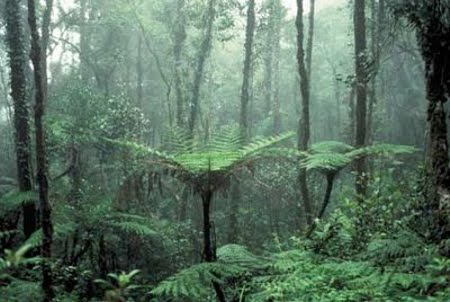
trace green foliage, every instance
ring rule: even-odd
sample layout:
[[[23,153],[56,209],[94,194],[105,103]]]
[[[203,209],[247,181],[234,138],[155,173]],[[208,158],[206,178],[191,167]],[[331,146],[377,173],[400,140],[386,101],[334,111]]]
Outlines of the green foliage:
[[[0,301],[14,302],[35,301],[42,301],[43,297],[40,284],[38,282],[34,282],[19,280],[16,279],[10,283],[6,286],[2,286],[0,289]]]
[[[212,281],[222,284],[225,278],[236,276],[246,271],[244,269],[236,265],[227,264],[219,262],[214,262],[210,263],[202,263],[196,264],[186,269],[182,270],[173,276],[161,282],[156,288],[152,290],[152,295],[178,298],[185,297],[199,301],[206,301],[209,297],[213,295],[211,284]]]
[[[0,198],[0,208],[4,211],[10,211],[15,210],[22,206],[25,203],[34,203],[38,198],[37,193],[33,191],[25,192],[15,191],[11,191],[1,197]]]
[[[216,282],[226,287],[227,285],[227,280],[231,278],[235,279],[248,274],[253,271],[262,269],[266,267],[268,263],[265,259],[256,256],[250,252],[244,246],[233,244],[222,246],[218,249],[217,254],[218,258],[217,262],[196,264],[188,268],[182,270],[176,274],[161,282],[152,292],[155,296],[163,296],[175,298],[185,297],[198,301],[205,301],[214,294],[211,287],[211,282]]]
[[[133,284],[133,278],[139,274],[140,270],[133,270],[128,273],[122,272],[118,274],[113,273],[109,273],[108,276],[109,280],[97,279],[94,281],[102,286],[106,289],[105,293],[105,297],[106,301],[121,301],[126,299],[130,292],[139,288],[140,286]]]
[[[217,253],[218,261],[221,263],[233,265],[237,265],[240,267],[247,268],[248,270],[252,270],[264,268],[267,264],[265,259],[257,256],[252,253],[244,246],[236,244],[229,244],[218,248]]]
[[[356,159],[362,157],[369,157],[382,156],[386,157],[403,154],[410,154],[417,151],[414,147],[402,145],[384,144],[377,144],[356,149],[353,147],[344,143],[331,141],[317,143],[312,145],[309,152],[301,162],[301,166],[309,170],[330,171],[330,172],[339,171],[347,166]]]
[[[36,257],[28,258],[25,256],[27,252],[31,250],[33,246],[29,244],[24,244],[15,251],[14,251],[7,249],[4,252],[4,257],[0,259],[0,270],[3,270],[9,268],[15,268],[21,265],[24,265],[36,263],[40,261],[40,258]]]
[[[293,136],[293,132],[290,132],[276,136],[258,139],[250,144],[237,148],[240,135],[233,131],[225,132],[224,136],[214,140],[207,146],[186,152],[172,154],[150,148],[134,142],[126,141],[119,141],[107,140],[110,142],[132,150],[139,156],[149,156],[157,158],[161,164],[176,170],[183,171],[190,174],[201,174],[209,171],[216,172],[224,172],[247,161],[257,158],[263,151],[276,144]],[[187,148],[188,144],[178,143],[177,146],[183,150]],[[263,156],[269,156],[267,153]]]

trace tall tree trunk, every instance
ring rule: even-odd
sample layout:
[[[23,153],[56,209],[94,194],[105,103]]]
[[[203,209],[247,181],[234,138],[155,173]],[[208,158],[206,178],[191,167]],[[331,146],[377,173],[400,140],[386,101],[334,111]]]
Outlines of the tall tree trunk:
[[[310,0],[310,7],[309,18],[308,37],[306,53],[306,66],[308,74],[308,80],[309,88],[311,85],[312,63],[312,62],[314,34],[315,14],[315,0]]]
[[[241,90],[241,100],[240,123],[240,131],[244,142],[248,142],[250,134],[249,132],[248,117],[248,108],[250,97],[251,74],[253,51],[253,45],[255,26],[255,0],[248,0],[247,20],[245,44],[244,46],[245,50],[243,74],[243,80]],[[238,216],[239,206],[241,199],[241,193],[239,184],[234,178],[233,181],[230,197],[230,212],[228,241],[231,243],[237,243],[238,227],[237,229],[238,221]]]
[[[310,136],[310,90],[307,67],[305,62],[304,39],[304,31],[303,14],[304,10],[303,5],[303,0],[297,0],[297,14],[296,18],[297,36],[297,55],[298,71],[300,78],[302,105],[302,114],[299,120],[298,139],[298,149],[305,152],[308,148]],[[313,213],[308,188],[306,170],[302,168],[299,172],[298,178],[305,214],[307,224],[311,225],[313,218]]]
[[[436,190],[436,200],[432,207],[436,215],[435,219],[436,227],[433,235],[435,240],[442,240],[450,238],[450,222],[448,216],[450,212],[450,174],[448,148],[447,117],[444,104],[450,100],[450,23],[440,20],[439,7],[436,0],[430,6],[430,18],[419,29],[419,43],[425,63],[426,91],[426,95],[428,102],[428,121],[430,129],[430,145],[431,167],[434,177],[434,182]]]
[[[281,34],[281,3],[278,3],[279,20],[278,20],[275,28],[274,39],[274,47],[273,54],[274,52],[273,71],[273,134],[276,135],[280,133],[282,125],[281,111],[280,88],[280,62],[281,48],[280,44]]]
[[[89,17],[86,16],[88,12],[88,0],[80,0],[80,27],[79,31],[80,35],[80,52],[79,56],[80,62],[80,75],[82,83],[89,83],[89,76],[90,78],[89,69],[88,57],[89,53],[89,40],[90,40],[88,31],[88,27]]]
[[[31,58],[34,69],[35,95],[35,110],[36,152],[37,174],[37,182],[39,189],[39,198],[41,213],[43,235],[42,250],[42,257],[44,261],[42,265],[42,273],[43,275],[42,288],[44,292],[44,302],[52,301],[54,296],[51,267],[49,262],[51,258],[51,248],[53,236],[53,228],[51,218],[51,207],[48,196],[47,161],[46,156],[45,131],[43,121],[47,99],[47,55],[46,53],[49,35],[49,27],[53,3],[53,0],[46,0],[46,8],[43,19],[42,39],[40,39],[37,25],[35,4],[35,0],[28,0],[28,22],[30,27],[31,37]]]
[[[136,88],[137,102],[138,106],[142,111],[143,107],[143,69],[142,62],[143,58],[142,53],[142,39],[143,39],[141,35],[139,35],[138,39],[137,52],[136,69],[137,81]]]
[[[22,23],[22,17],[20,2],[16,0],[7,0],[5,5],[6,11],[6,17],[7,39],[9,47],[9,56],[11,84],[11,94],[14,104],[14,119],[15,135],[16,155],[17,175],[20,192],[32,191],[30,138],[29,127],[29,107],[27,103],[26,82],[26,73],[27,59],[25,51],[25,36],[24,27]],[[23,230],[26,239],[37,229],[36,216],[35,201],[28,201],[22,206],[23,216]]]
[[[173,48],[174,58],[174,81],[176,97],[176,123],[178,127],[182,127],[184,123],[184,100],[182,84],[182,51],[184,43],[187,37],[186,33],[185,24],[185,20],[186,20],[184,12],[185,0],[177,0],[177,8],[176,21],[175,28],[173,34],[174,44]]]
[[[365,8],[365,0],[355,0],[354,9],[354,31],[355,53],[355,64],[356,86],[356,125],[355,146],[359,148],[364,146],[366,143],[367,97],[367,64],[366,31]],[[365,158],[359,158],[355,163],[356,178],[355,187],[358,200],[362,201],[366,194],[367,181],[366,168],[366,162]]]
[[[243,136],[244,141],[247,141],[249,136],[248,129],[248,106],[250,95],[249,91],[251,70],[252,65],[253,45],[255,25],[255,0],[248,0],[247,23],[246,28],[245,49],[245,53],[243,73],[243,80],[241,90],[241,100],[240,123],[240,129]]]
[[[189,123],[189,129],[191,136],[193,136],[197,121],[199,113],[199,108],[200,90],[204,71],[204,67],[206,60],[209,55],[212,44],[213,26],[214,21],[215,17],[215,12],[216,0],[208,0],[208,8],[206,13],[206,17],[205,32],[203,38],[197,58],[197,64],[196,69],[194,75],[193,90],[192,94],[191,103],[189,104],[191,109]]]
[[[274,8],[275,4],[273,0],[270,0],[268,6],[268,12],[267,31],[265,51],[264,58],[264,78],[263,82],[264,84],[264,103],[266,116],[269,116],[272,109],[272,96],[273,60],[273,47],[274,49],[273,40],[275,23],[274,14],[275,9]]]

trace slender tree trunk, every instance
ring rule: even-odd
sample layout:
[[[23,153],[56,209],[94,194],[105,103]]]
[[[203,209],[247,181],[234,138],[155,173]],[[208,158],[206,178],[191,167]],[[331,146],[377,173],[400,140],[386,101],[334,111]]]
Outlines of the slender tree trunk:
[[[247,22],[246,29],[245,50],[245,54],[243,74],[243,79],[241,91],[241,103],[240,120],[240,124],[241,132],[245,141],[247,141],[249,136],[248,129],[248,106],[250,95],[249,91],[251,70],[252,65],[253,45],[255,25],[255,0],[248,0]]]
[[[6,11],[6,17],[7,39],[9,47],[9,56],[11,84],[11,94],[14,104],[14,119],[15,135],[16,155],[17,175],[20,192],[32,191],[31,164],[30,138],[29,127],[29,107],[27,103],[26,82],[26,74],[27,58],[25,52],[25,34],[24,27],[22,23],[20,2],[16,0],[7,0],[5,5]],[[23,216],[23,230],[26,239],[37,229],[36,216],[35,201],[28,201],[22,206]]]
[[[271,19],[273,19],[273,37],[272,41],[273,45],[273,59],[272,76],[273,100],[273,134],[279,134],[281,131],[281,126],[282,122],[281,117],[281,111],[280,88],[280,45],[281,33],[282,11],[282,6],[279,0],[273,0],[272,14]]]
[[[184,99],[182,87],[182,53],[183,46],[186,39],[187,38],[185,26],[185,20],[186,20],[184,12],[185,0],[177,0],[177,9],[175,29],[173,33],[174,44],[173,48],[174,58],[174,81],[176,97],[176,123],[178,127],[182,127],[184,123]]]
[[[200,90],[204,71],[204,67],[206,60],[209,55],[212,44],[213,26],[214,21],[215,17],[215,12],[216,0],[209,0],[206,15],[206,23],[204,36],[200,48],[199,53],[197,57],[197,64],[196,69],[194,75],[194,79],[192,97],[190,105],[191,111],[190,109],[189,129],[191,136],[193,136],[197,121],[199,113],[199,108]]]
[[[79,53],[80,61],[80,76],[83,83],[89,83],[89,76],[90,78],[89,69],[89,65],[87,57],[89,54],[89,44],[88,23],[89,19],[86,15],[88,12],[88,7],[87,0],[80,0],[80,14],[81,18],[80,23],[81,21],[79,32],[80,30],[80,55]]]
[[[43,235],[42,250],[42,257],[44,261],[42,265],[42,271],[43,277],[42,286],[44,293],[44,302],[52,301],[54,296],[51,267],[49,262],[51,258],[51,250],[53,235],[53,229],[51,217],[51,207],[48,196],[47,161],[46,155],[45,132],[43,121],[43,117],[45,113],[45,107],[47,100],[47,56],[46,52],[47,48],[49,33],[49,26],[53,4],[53,0],[46,0],[46,10],[43,17],[42,40],[39,36],[39,31],[37,26],[35,0],[28,0],[28,22],[30,27],[31,37],[31,58],[34,69],[35,93],[35,110],[34,120],[35,118],[36,144],[37,182],[39,189],[39,197],[41,213]]]
[[[311,87],[312,62],[314,34],[315,14],[315,0],[310,0],[310,9],[309,18],[308,37],[306,53],[306,66],[308,74],[309,86]]]
[[[142,39],[143,39],[141,35],[140,34],[138,38],[137,53],[136,69],[137,81],[136,88],[137,102],[138,106],[142,111],[143,107],[143,69],[142,62],[143,58],[142,53]]]
[[[273,61],[273,50],[274,46],[273,44],[275,21],[274,15],[275,9],[275,1],[269,1],[268,14],[267,31],[266,42],[264,58],[264,103],[266,116],[269,116],[272,109],[272,95]]]
[[[334,183],[334,180],[336,176],[336,173],[332,172],[328,172],[326,176],[327,184],[323,202],[319,212],[317,215],[317,219],[321,220],[323,218],[330,201]],[[307,239],[311,236],[315,229],[317,225],[314,221],[313,223],[310,227],[306,235]]]
[[[366,142],[367,102],[367,56],[365,10],[365,0],[355,0],[354,13],[354,30],[355,52],[355,63],[356,85],[356,129],[355,146],[359,148],[364,146]],[[366,162],[365,158],[359,158],[355,163],[356,178],[355,189],[359,200],[362,201],[366,195],[367,179],[366,170]]]
[[[296,19],[297,35],[297,55],[298,71],[300,78],[302,105],[302,115],[299,120],[298,139],[298,149],[305,152],[308,148],[310,136],[310,108],[309,99],[310,95],[309,88],[310,88],[309,84],[307,66],[305,62],[304,40],[303,5],[303,0],[297,0],[297,15]],[[305,214],[307,224],[311,225],[313,220],[312,207],[310,199],[307,181],[306,169],[301,168],[299,172],[298,178]]]

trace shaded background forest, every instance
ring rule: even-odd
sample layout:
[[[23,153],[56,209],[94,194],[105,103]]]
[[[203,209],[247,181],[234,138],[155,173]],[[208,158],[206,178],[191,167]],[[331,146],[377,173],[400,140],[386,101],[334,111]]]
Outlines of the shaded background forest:
[[[53,214],[52,281],[58,301],[95,301],[101,297],[107,301],[207,301],[217,299],[221,301],[366,301],[410,293],[412,297],[445,295],[448,281],[441,278],[449,264],[441,256],[447,245],[435,240],[425,200],[431,182],[425,166],[430,154],[428,143],[425,65],[412,23],[395,15],[389,1],[315,1],[305,1],[305,10],[299,13],[294,1],[151,0],[110,0],[46,1],[47,6],[38,1],[36,9],[41,38],[45,40],[45,15],[49,12],[48,43],[44,49],[48,72],[45,116],[48,195]],[[17,102],[10,96],[12,39],[7,30],[12,0],[0,0],[0,172],[1,250],[25,247],[28,257],[36,256],[45,232],[35,188],[41,185],[33,176],[40,166],[35,153],[33,110],[37,66],[23,62],[26,122],[30,127],[28,147],[30,187],[17,194],[20,178],[17,162]],[[1,281],[0,301],[28,301],[41,299],[38,274],[29,268],[41,262],[24,263],[29,270],[19,270],[23,255],[16,255],[19,263],[6,265],[7,275]],[[355,56],[355,8],[358,2],[365,8],[363,31],[367,39],[363,55]],[[19,4],[15,17],[24,38],[18,56],[31,53],[26,2]],[[305,271],[324,277],[303,285],[295,272]],[[364,120],[359,117],[361,75],[366,97]],[[277,271],[299,279],[259,279],[266,275],[277,275]],[[310,139],[305,137],[305,107],[309,108]],[[205,224],[205,202],[211,202],[211,223]],[[198,266],[200,262],[225,263],[224,267]],[[119,283],[120,271],[132,273],[125,283]],[[433,272],[424,269],[436,259],[440,261]],[[129,287],[136,273],[140,288]],[[302,174],[309,191],[304,196]],[[44,301],[55,294],[46,290]],[[362,65],[363,75],[354,69]],[[363,141],[357,141],[363,127]],[[167,283],[158,283],[175,274]],[[299,62],[299,49],[305,49]]]

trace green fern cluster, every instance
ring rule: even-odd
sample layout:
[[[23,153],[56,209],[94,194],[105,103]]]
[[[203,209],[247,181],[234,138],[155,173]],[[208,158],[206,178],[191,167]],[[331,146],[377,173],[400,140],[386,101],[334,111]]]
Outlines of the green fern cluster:
[[[217,252],[218,258],[217,262],[207,263],[199,263],[183,270],[163,281],[154,289],[152,290],[152,294],[159,297],[183,298],[188,298],[194,301],[208,301],[214,298],[214,294],[211,284],[215,282],[222,285],[227,292],[233,291],[231,284],[227,284],[228,279],[235,279],[247,275],[253,271],[265,268],[268,264],[266,260],[251,253],[244,246],[233,244],[221,247]]]

